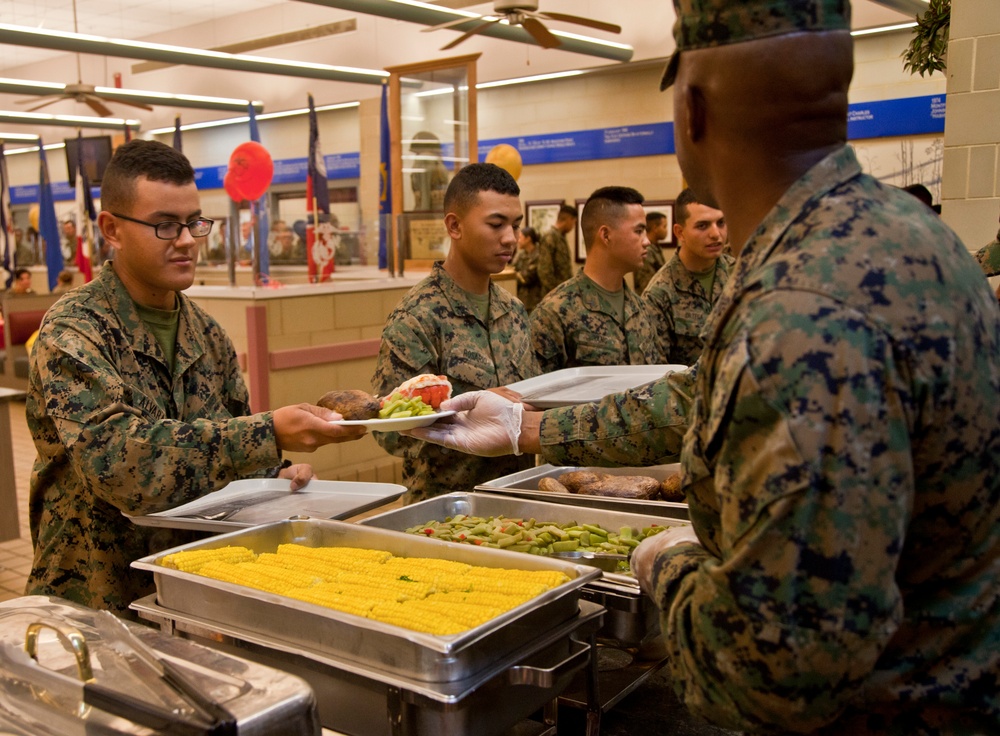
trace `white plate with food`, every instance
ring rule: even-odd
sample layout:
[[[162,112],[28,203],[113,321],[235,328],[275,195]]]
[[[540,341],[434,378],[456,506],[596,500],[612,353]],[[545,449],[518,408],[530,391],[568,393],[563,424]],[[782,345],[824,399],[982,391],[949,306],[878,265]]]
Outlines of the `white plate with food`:
[[[443,418],[453,416],[456,411],[441,411],[430,414],[406,417],[347,420],[331,421],[331,424],[346,426],[363,426],[371,431],[384,432],[397,432],[430,425]]]
[[[399,432],[429,425],[443,418],[455,415],[454,411],[440,411],[441,403],[451,397],[452,386],[445,375],[421,374],[404,382],[385,397],[379,397],[360,390],[344,389],[330,391],[320,398],[316,405],[338,412],[343,418],[330,423],[345,426],[362,426],[373,432]]]

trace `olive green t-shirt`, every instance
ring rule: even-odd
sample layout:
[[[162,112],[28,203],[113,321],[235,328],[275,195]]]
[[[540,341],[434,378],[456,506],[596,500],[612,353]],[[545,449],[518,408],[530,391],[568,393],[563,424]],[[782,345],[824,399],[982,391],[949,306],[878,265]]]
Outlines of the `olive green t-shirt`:
[[[162,310],[148,307],[135,303],[137,312],[147,328],[153,333],[165,356],[172,376],[175,364],[176,342],[179,322],[180,306],[172,310]]]
[[[625,292],[623,288],[613,292],[605,289],[591,279],[594,287],[612,307],[614,314],[622,325],[624,323]]]

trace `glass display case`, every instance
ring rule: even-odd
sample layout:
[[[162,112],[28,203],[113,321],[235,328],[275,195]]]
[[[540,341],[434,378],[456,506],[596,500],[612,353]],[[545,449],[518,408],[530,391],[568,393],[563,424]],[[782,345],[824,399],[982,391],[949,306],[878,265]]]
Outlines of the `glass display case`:
[[[448,241],[443,222],[443,201],[445,192],[454,172],[477,158],[476,111],[476,61],[479,55],[471,55],[390,68],[390,91],[391,169],[393,198],[392,227],[395,232],[393,254],[389,267],[401,275],[406,266],[424,268],[447,255]]]

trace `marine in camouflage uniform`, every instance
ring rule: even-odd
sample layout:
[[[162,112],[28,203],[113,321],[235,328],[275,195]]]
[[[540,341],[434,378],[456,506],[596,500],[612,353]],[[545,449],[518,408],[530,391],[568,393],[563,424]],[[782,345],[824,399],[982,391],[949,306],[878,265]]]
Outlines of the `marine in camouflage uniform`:
[[[523,248],[519,248],[511,264],[516,274],[517,286],[517,296],[529,313],[535,308],[542,298],[540,280],[538,274],[538,263],[539,253],[537,246],[529,252]]]
[[[997,238],[976,252],[975,257],[982,268],[987,277],[991,277],[1000,274],[1000,231],[998,231]]]
[[[684,265],[676,252],[669,262],[657,272],[642,294],[642,299],[654,332],[658,337],[660,350],[669,364],[694,365],[704,346],[704,341],[701,334],[714,304],[719,298],[728,279],[733,260],[731,256],[721,255],[715,263],[715,273],[711,295],[707,294],[695,274]]]
[[[573,275],[573,271],[569,251],[568,241],[561,231],[553,227],[541,237],[538,247],[538,276],[541,283],[541,297],[545,296],[557,286],[567,280]]]
[[[634,273],[635,293],[642,295],[647,287],[654,277],[666,263],[665,257],[661,247],[658,243],[651,243],[646,251],[643,265]]]
[[[383,331],[377,366],[372,382],[376,395],[386,395],[406,380],[422,373],[445,375],[451,381],[454,395],[474,390],[498,387],[533,377],[539,373],[530,345],[528,319],[523,306],[507,292],[492,282],[489,288],[489,320],[483,323],[465,294],[438,262],[430,275],[414,287],[388,317]],[[451,492],[471,491],[476,484],[532,467],[535,456],[500,458],[479,458],[392,433],[375,433],[375,438],[386,451],[404,457],[403,482],[409,490],[408,503]]]
[[[38,453],[31,479],[29,518],[35,557],[25,593],[57,596],[96,608],[125,613],[130,602],[154,591],[151,575],[130,568],[131,561],[195,539],[193,533],[133,525],[123,514],[146,515],[192,501],[239,478],[275,474],[280,460],[270,411],[249,416],[248,395],[231,341],[215,320],[180,292],[175,372],[171,376],[162,349],[135,309],[135,305],[110,263],[94,281],[67,294],[47,312],[32,352],[26,416]]]
[[[531,314],[530,321],[532,341],[536,359],[543,373],[578,366],[650,365],[662,362],[657,340],[639,296],[623,282],[624,302],[624,316],[615,309],[592,279],[580,272],[548,294]]]
[[[865,176],[847,146],[826,156],[787,191],[750,238],[707,325],[705,351],[694,368],[595,404],[545,411],[540,431],[544,461],[561,465],[654,464],[680,457],[691,518],[702,545],[679,545],[661,552],[653,568],[671,674],[687,707],[720,726],[737,729],[784,729],[829,734],[998,733],[1000,721],[1000,309],[959,238],[912,196]]]

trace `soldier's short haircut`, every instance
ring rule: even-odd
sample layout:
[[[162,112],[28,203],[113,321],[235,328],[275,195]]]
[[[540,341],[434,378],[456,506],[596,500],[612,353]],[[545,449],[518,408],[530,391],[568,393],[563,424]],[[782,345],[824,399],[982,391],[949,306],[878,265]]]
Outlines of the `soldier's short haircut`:
[[[675,201],[674,214],[675,223],[683,226],[686,222],[690,215],[689,205],[695,203],[701,203],[691,188],[685,188],[677,197]]]
[[[571,218],[575,220],[578,216],[577,210],[571,205],[564,203],[560,205],[558,214],[561,216],[566,216]]]
[[[128,212],[135,199],[137,179],[143,177],[151,181],[164,182],[181,186],[195,181],[195,172],[187,158],[180,152],[161,142],[136,139],[119,146],[106,167],[101,184],[101,208],[107,211]]]
[[[656,211],[646,213],[646,218],[647,230],[649,230],[654,224],[667,219],[664,213]]]
[[[494,164],[486,163],[472,163],[460,169],[452,179],[446,191],[443,204],[446,213],[451,212],[461,215],[476,203],[480,192],[491,191],[504,195],[519,196],[521,192],[516,181],[510,173]]]
[[[585,246],[589,248],[600,227],[613,224],[626,215],[628,205],[643,204],[644,199],[642,194],[633,188],[620,186],[610,186],[601,188],[592,193],[584,206],[581,224]]]

